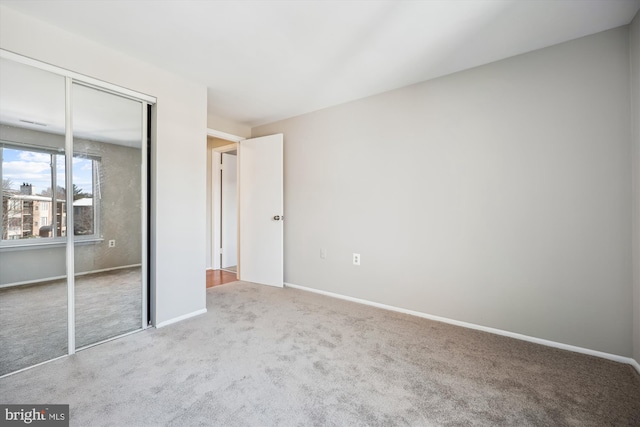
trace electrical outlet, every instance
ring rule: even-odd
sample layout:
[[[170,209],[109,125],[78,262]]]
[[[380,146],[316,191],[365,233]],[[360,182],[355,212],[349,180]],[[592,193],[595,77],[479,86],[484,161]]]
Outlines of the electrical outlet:
[[[116,241],[114,240],[109,240],[108,243],[108,247],[110,248],[114,248],[116,245]]]
[[[322,259],[326,259],[327,255],[327,253],[326,249],[322,248],[320,250],[320,258]]]
[[[360,266],[361,258],[360,254],[356,253],[353,253],[353,265]]]

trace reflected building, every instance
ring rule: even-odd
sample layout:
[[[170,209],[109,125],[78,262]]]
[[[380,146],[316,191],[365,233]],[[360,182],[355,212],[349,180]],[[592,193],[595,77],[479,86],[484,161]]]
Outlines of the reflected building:
[[[33,188],[31,184],[23,183],[19,191],[3,189],[2,194],[2,218],[4,223],[2,229],[2,240],[13,240],[34,238],[66,236],[66,200],[56,199],[55,204],[53,197],[33,194]]]

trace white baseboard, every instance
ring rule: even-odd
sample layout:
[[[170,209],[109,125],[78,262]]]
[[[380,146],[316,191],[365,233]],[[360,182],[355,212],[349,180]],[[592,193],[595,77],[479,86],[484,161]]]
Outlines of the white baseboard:
[[[133,264],[129,265],[114,267],[96,270],[92,270],[90,271],[77,273],[74,275],[79,276],[80,276],[105,272],[118,270],[131,268],[140,267],[143,265],[141,264]]]
[[[491,333],[556,348],[594,356],[614,361],[631,365],[640,373],[640,364],[631,358],[585,348],[552,341],[494,328],[484,326],[420,312],[397,307],[348,296],[289,283],[284,284],[288,287],[336,298],[387,310],[406,314],[440,322]]]
[[[66,274],[61,276],[54,276],[50,277],[31,280],[0,285],[0,289],[5,288],[39,283],[57,280],[66,279]],[[133,264],[131,265],[121,266],[102,269],[89,271],[85,272],[76,273],[75,276],[82,276],[86,275],[118,270],[137,267],[141,267],[141,264]]]
[[[15,287],[25,285],[35,284],[39,283],[52,281],[66,279],[67,275],[63,275],[61,276],[53,276],[45,278],[24,281],[11,283],[0,285],[0,289],[5,288]]]
[[[155,325],[156,328],[161,328],[169,325],[175,323],[194,317],[200,315],[204,314],[208,311],[205,307],[204,309],[199,310],[180,316],[161,322]]]

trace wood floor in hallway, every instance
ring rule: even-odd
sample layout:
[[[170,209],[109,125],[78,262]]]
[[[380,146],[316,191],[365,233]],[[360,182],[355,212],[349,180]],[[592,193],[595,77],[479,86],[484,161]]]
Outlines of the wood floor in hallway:
[[[236,273],[229,272],[221,270],[207,270],[206,274],[207,282],[206,287],[209,288],[215,286],[222,285],[228,283],[233,282],[238,280]]]

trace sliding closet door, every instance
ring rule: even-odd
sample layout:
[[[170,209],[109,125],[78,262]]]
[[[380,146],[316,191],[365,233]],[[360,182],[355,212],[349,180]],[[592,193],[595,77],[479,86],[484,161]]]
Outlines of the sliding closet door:
[[[143,318],[143,191],[146,187],[143,160],[143,112],[145,107],[141,102],[78,84],[72,86],[73,133],[72,192],[69,196],[73,207],[75,322],[75,347],[79,348],[143,328]]]
[[[26,368],[74,352],[78,349],[147,327],[147,242],[146,226],[147,184],[146,153],[148,105],[155,103],[155,98],[11,53],[0,49],[0,194],[2,201],[0,212],[0,376]]]
[[[65,159],[65,77],[5,59],[0,59],[0,164],[2,208],[0,215],[1,232],[0,247],[0,375],[8,373],[67,354],[68,346],[68,293],[66,275],[66,210],[65,195],[66,190]]]

